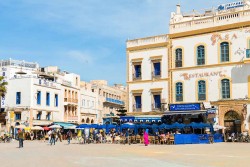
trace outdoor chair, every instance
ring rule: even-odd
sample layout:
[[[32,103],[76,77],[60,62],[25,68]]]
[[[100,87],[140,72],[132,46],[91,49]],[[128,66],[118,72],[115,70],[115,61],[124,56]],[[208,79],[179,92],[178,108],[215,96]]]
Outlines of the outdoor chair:
[[[110,136],[106,136],[106,143],[110,143],[108,144],[112,143],[112,138]]]
[[[116,136],[115,138],[115,142],[114,140],[115,144],[117,144],[121,142],[121,140],[120,136]]]
[[[131,136],[130,138],[130,142],[134,144],[136,144],[136,137],[135,136]]]
[[[170,136],[169,140],[169,144],[172,145],[174,144],[174,136]]]
[[[123,136],[120,136],[120,144],[125,144],[126,140],[127,139]]]
[[[149,136],[149,142],[153,144],[155,144],[155,140],[154,136]]]
[[[160,136],[160,144],[166,144],[167,142],[166,141],[166,137],[164,136]]]
[[[159,144],[159,140],[158,136],[155,136],[155,141],[154,142],[155,144]]]
[[[140,135],[136,135],[136,143],[142,143],[142,140]]]

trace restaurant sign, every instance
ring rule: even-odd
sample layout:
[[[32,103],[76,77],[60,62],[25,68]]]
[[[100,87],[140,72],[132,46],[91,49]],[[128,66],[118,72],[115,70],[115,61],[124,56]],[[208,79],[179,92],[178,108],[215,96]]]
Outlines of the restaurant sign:
[[[229,3],[225,4],[222,4],[218,6],[218,11],[228,10],[236,8],[243,7],[245,5],[243,1],[238,1],[236,2]]]
[[[201,110],[201,106],[200,103],[191,103],[187,104],[170,104],[169,109],[171,111],[188,111]]]
[[[218,76],[220,77],[224,77],[227,75],[223,74],[227,71],[226,70],[224,71],[216,71],[208,72],[192,73],[184,73],[179,75],[182,77],[184,77],[184,80],[189,80],[193,78],[197,78],[212,77]]]

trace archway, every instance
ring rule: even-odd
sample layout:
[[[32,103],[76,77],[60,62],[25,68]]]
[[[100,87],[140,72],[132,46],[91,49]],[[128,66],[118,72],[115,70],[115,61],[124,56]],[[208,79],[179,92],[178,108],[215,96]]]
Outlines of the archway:
[[[85,123],[85,119],[81,119],[83,120],[80,122]]]
[[[88,118],[87,117],[86,123],[90,123],[90,119]]]
[[[226,127],[226,131],[229,133],[234,133],[232,132],[236,133],[239,132],[237,133],[241,133],[241,129],[242,121],[240,115],[236,112],[232,110],[231,110],[227,112],[224,117],[224,126]]]
[[[91,121],[91,124],[95,123],[94,122],[93,118]]]

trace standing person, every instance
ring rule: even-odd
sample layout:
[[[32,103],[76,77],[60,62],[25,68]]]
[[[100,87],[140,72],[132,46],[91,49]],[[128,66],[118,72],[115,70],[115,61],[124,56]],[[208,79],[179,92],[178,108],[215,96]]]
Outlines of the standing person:
[[[129,133],[130,133],[130,129],[127,129],[125,134],[126,140],[124,143],[125,145],[126,141],[130,146]]]
[[[48,144],[52,143],[51,142],[51,136],[52,132],[53,131],[49,130],[48,135]]]
[[[53,142],[55,146],[55,141],[56,133],[54,129],[51,134],[51,139],[50,143],[52,146]]]
[[[33,142],[34,135],[33,131],[30,132],[30,137]]]
[[[70,142],[72,134],[70,130],[68,130],[67,135],[68,144],[70,144]]]
[[[21,128],[18,132],[19,146],[19,148],[22,148],[23,146],[24,137],[24,133],[22,129]]]
[[[58,130],[57,134],[58,138],[60,141],[61,143],[62,141],[62,137],[61,130]]]
[[[148,146],[149,142],[148,137],[148,130],[147,128],[144,132],[144,142],[145,146]]]

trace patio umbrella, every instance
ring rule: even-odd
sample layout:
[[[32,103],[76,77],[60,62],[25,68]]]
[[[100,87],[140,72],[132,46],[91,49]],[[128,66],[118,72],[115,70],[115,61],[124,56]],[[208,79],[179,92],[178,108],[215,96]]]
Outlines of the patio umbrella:
[[[53,125],[48,128],[54,129],[58,129],[63,128],[61,126],[57,125]]]
[[[43,129],[47,131],[51,129],[48,127],[43,127]]]
[[[72,125],[72,126],[65,127],[64,129],[76,129],[77,126],[76,125]]]
[[[31,130],[44,130],[42,127],[38,126],[33,126],[35,127],[31,127]]]

